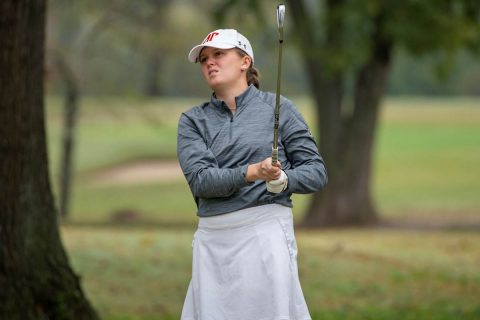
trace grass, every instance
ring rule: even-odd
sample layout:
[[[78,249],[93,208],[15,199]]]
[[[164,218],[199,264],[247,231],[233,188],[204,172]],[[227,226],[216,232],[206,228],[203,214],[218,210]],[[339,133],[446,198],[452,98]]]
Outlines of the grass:
[[[114,229],[94,229],[68,228],[64,228],[66,246],[72,257],[72,262],[83,275],[85,287],[96,308],[101,315],[103,319],[147,319],[152,318],[161,319],[177,313],[189,280],[188,275],[190,271],[190,253],[188,249],[191,244],[191,233],[186,231],[166,230],[159,232],[158,230],[142,231]]]
[[[142,100],[110,99],[84,99],[78,129],[78,148],[76,152],[76,178],[73,190],[71,223],[62,225],[62,236],[74,268],[81,276],[85,291],[104,320],[161,320],[178,319],[190,277],[191,261],[191,243],[196,222],[194,201],[182,176],[176,181],[132,185],[98,184],[94,178],[96,172],[111,166],[147,158],[175,159],[176,121],[182,111],[195,104],[199,100],[181,99]],[[439,229],[421,230],[392,229],[340,229],[316,231],[296,230],[299,249],[299,268],[302,285],[313,319],[341,320],[407,320],[480,319],[480,275],[477,268],[480,263],[480,234],[477,229],[465,231]],[[419,217],[428,221],[446,217],[454,222],[475,218],[477,222],[480,205],[480,170],[480,115],[479,100],[460,98],[428,99],[414,98],[388,98],[382,112],[377,135],[373,177],[373,193],[382,216],[409,219]],[[52,97],[48,102],[48,124],[50,163],[55,190],[58,164],[61,116],[59,101]],[[310,196],[294,195],[294,213],[297,220],[301,219]],[[306,99],[296,99],[308,122],[313,126],[311,103]],[[120,212],[131,212],[131,216],[121,219]]]
[[[136,213],[136,220],[150,221],[165,225],[180,224],[188,224],[193,225],[195,214],[195,204],[192,198],[186,182],[182,181],[178,182],[140,185],[134,187],[130,186],[104,186],[80,185],[76,191],[76,196],[73,200],[72,209],[72,221],[95,223],[101,223],[106,221],[110,221],[115,213],[124,210],[130,210]]]
[[[296,231],[299,248],[299,269],[302,285],[313,319],[457,319],[468,320],[478,319],[480,315],[480,277],[477,267],[480,260],[480,234],[464,232],[426,232],[379,230],[333,230],[320,232]],[[83,283],[92,302],[104,319],[178,319],[190,277],[192,231],[180,229],[95,228],[63,227],[64,241],[70,254],[73,265],[83,275]]]
[[[476,168],[480,160],[480,109],[469,100],[458,100],[444,101],[411,99],[413,100],[393,100],[384,111],[377,139],[377,150],[374,174],[375,197],[383,213],[401,214],[407,211],[447,211],[455,213],[466,211],[471,212],[480,207],[480,198],[476,195],[480,194],[480,173]]]
[[[474,216],[480,207],[480,171],[476,169],[480,161],[480,100],[461,98],[388,98],[381,114],[377,136],[372,180],[374,198],[382,215],[392,217],[404,216],[406,212],[424,215],[440,214],[462,216]],[[110,166],[148,158],[161,159],[176,159],[176,124],[181,113],[202,99],[162,99],[158,100],[100,99],[89,98],[84,101],[81,109],[75,158],[76,178],[72,208],[72,221],[85,222],[107,222],[113,212],[123,209],[138,210],[146,218],[163,222],[178,219],[179,223],[185,223],[196,209],[187,186],[182,178],[175,182],[140,185],[134,187],[116,186],[100,187],[87,178],[97,171]],[[52,97],[48,102],[48,127],[52,178],[56,187],[58,167],[61,115],[60,102]],[[313,128],[313,113],[310,100],[298,97],[298,105]],[[308,202],[308,196],[294,196],[296,216],[300,219]]]
[[[181,101],[172,102],[168,100],[156,101],[146,101],[111,99],[97,99],[89,98],[82,103],[78,123],[76,129],[75,169],[79,173],[85,172],[135,160],[139,158],[161,158],[172,159],[176,157],[176,125],[182,108],[186,108]],[[60,154],[61,132],[61,117],[62,113],[59,99],[51,97],[47,102],[48,130],[50,165],[51,170],[55,176],[58,171]],[[175,105],[170,109],[170,104]],[[188,99],[183,103],[188,103]]]

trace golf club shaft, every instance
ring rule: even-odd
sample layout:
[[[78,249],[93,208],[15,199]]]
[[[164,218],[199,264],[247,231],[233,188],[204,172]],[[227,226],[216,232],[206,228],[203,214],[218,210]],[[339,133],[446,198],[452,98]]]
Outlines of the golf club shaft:
[[[274,121],[274,133],[272,151],[272,165],[276,165],[278,158],[278,130],[279,126],[280,104],[280,93],[281,85],[282,63],[283,25],[285,10],[285,5],[279,5],[277,8],[277,20],[279,35],[279,40],[278,63],[278,68],[276,90],[276,99]]]

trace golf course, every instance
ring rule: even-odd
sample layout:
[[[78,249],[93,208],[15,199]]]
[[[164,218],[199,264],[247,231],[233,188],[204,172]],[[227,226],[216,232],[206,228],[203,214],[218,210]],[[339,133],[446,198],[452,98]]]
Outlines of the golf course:
[[[379,217],[378,225],[353,229],[338,228],[317,230],[297,228],[299,273],[306,299],[313,319],[436,319],[480,319],[480,179],[480,100],[468,98],[387,97],[384,101],[376,137],[372,188]],[[77,131],[75,155],[75,173],[73,183],[70,216],[61,223],[62,237],[75,272],[80,275],[87,296],[103,319],[129,320],[178,319],[191,275],[191,244],[197,221],[194,200],[176,161],[176,127],[180,113],[203,100],[172,98],[146,100],[105,98],[85,98],[82,103]],[[62,100],[50,96],[47,100],[47,129],[51,180],[56,195],[59,167],[62,115]],[[315,135],[313,104],[308,98],[292,98],[301,110]],[[294,213],[296,222],[300,222],[310,196],[294,195]]]

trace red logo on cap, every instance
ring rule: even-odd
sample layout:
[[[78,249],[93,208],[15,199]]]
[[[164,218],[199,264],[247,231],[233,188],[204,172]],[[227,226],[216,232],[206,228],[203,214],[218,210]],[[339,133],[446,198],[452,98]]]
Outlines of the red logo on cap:
[[[202,43],[203,44],[207,42],[212,41],[215,36],[219,35],[219,33],[217,32],[212,32],[208,35],[207,36]]]

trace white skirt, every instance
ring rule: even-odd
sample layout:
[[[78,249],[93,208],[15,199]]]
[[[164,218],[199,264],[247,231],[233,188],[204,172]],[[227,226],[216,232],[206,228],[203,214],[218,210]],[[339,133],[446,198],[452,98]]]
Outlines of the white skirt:
[[[197,230],[194,235],[193,248],[192,278],[189,285],[181,316],[181,320],[311,320],[299,281],[297,265],[297,247],[294,233],[292,212],[290,208],[275,204],[271,204],[237,211],[219,216],[200,218]]]

